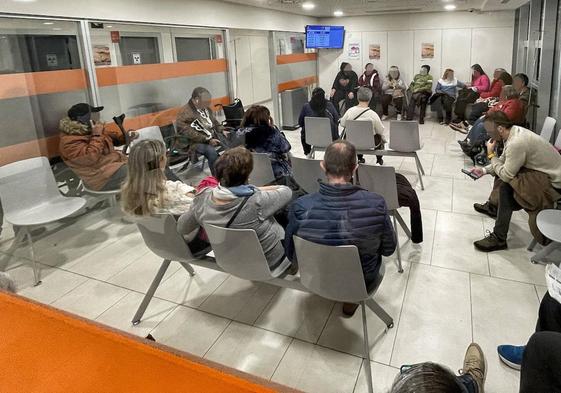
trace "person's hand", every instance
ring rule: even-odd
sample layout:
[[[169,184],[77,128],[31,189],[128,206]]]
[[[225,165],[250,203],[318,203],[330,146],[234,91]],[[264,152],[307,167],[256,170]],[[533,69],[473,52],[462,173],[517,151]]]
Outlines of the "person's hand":
[[[220,145],[220,141],[218,139],[214,139],[214,138],[210,140],[209,143],[212,146],[216,146]]]
[[[129,141],[132,141],[138,138],[139,138],[140,135],[139,132],[132,130],[130,131],[128,131],[128,135]]]
[[[486,142],[487,151],[487,155],[489,155],[495,152],[496,143],[498,143],[495,140],[491,139]]]
[[[486,174],[485,170],[482,168],[474,167],[470,169],[470,172],[474,174],[478,177],[480,177]]]
[[[333,97],[335,95],[336,91],[335,89],[332,89],[330,93],[330,97]]]

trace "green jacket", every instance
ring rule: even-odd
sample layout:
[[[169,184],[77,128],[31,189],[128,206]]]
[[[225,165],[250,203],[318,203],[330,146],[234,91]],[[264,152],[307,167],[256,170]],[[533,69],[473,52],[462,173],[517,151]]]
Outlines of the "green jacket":
[[[412,82],[410,87],[412,91],[412,93],[416,93],[425,91],[430,93],[432,90],[433,77],[429,74],[426,75],[416,74]]]

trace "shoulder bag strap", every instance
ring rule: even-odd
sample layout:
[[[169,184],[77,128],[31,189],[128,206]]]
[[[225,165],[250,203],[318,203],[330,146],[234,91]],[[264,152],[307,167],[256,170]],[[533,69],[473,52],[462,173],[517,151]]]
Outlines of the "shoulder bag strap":
[[[241,211],[247,202],[250,197],[251,196],[246,196],[248,197],[245,197],[236,210],[233,215],[228,222],[225,227],[225,228],[229,228]]]
[[[371,108],[368,108],[366,109],[353,119],[353,120],[357,120],[359,118],[365,113],[371,110]]]

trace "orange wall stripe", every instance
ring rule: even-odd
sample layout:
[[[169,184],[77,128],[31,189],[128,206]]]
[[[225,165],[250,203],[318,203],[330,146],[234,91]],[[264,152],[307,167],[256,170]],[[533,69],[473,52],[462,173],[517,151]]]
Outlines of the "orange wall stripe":
[[[42,94],[56,93],[86,89],[86,82],[85,71],[81,69],[73,70],[49,71],[41,72],[6,74],[0,75],[0,99],[30,96]]]
[[[219,60],[185,61],[186,62],[123,66],[100,68],[96,69],[98,84],[100,87],[158,80],[181,77],[222,72],[227,72],[227,63],[225,59],[218,59]]]
[[[313,84],[317,82],[317,77],[315,76],[309,76],[311,77],[307,77],[299,79],[289,81],[278,84],[278,91],[281,92],[286,90],[293,89]]]
[[[311,61],[315,61],[317,58],[317,53],[297,53],[299,54],[278,55],[277,54],[276,61],[278,65],[283,64],[289,64],[293,63]]]
[[[0,148],[0,166],[17,161],[40,156],[55,157],[59,155],[59,135],[38,139]],[[178,113],[182,107],[180,106],[161,111],[138,116],[125,119],[124,129],[130,129],[134,130],[151,126],[164,126],[172,123],[176,118]],[[122,134],[114,122],[107,122],[106,128],[110,133],[121,139]],[[212,99],[212,105],[221,104],[225,105],[230,103],[230,97],[223,97]]]

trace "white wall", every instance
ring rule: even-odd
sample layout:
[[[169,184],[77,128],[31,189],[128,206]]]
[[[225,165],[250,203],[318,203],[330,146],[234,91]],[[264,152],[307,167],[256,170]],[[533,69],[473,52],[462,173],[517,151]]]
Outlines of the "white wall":
[[[304,31],[306,24],[313,24],[318,21],[313,18],[259,8],[211,0],[165,0],[161,1],[147,0],[75,0],[68,2],[57,0],[41,0],[34,2],[2,1],[0,12],[59,17],[67,17],[155,23],[247,29],[287,31]]]
[[[372,62],[381,75],[386,75],[389,67],[395,64],[399,67],[406,83],[409,83],[422,64],[429,64],[436,83],[446,68],[453,68],[460,80],[470,80],[470,66],[475,63],[481,64],[488,74],[492,74],[494,68],[500,67],[511,70],[514,30],[514,11],[476,14],[467,12],[448,12],[337,18],[321,19],[320,24],[335,24],[345,26],[346,32],[343,50],[323,49],[319,51],[320,86],[329,90],[342,61],[350,62],[359,76],[367,62]],[[421,43],[434,43],[434,59],[421,59]],[[347,53],[348,44],[361,43],[361,55],[356,58],[349,57]],[[380,44],[380,60],[370,60],[368,50],[370,44]]]

